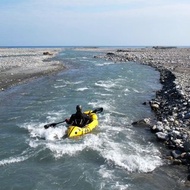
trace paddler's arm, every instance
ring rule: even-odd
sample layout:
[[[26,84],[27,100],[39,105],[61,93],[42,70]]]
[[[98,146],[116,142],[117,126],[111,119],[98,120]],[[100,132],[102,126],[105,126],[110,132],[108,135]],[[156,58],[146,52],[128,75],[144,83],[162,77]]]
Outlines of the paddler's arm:
[[[92,120],[90,116],[86,114],[83,114],[83,118],[85,118],[85,122],[86,124],[85,125],[90,123],[91,121],[92,123]]]
[[[65,122],[68,124],[73,124],[75,116],[74,115],[73,113],[70,118],[71,119],[65,119]]]

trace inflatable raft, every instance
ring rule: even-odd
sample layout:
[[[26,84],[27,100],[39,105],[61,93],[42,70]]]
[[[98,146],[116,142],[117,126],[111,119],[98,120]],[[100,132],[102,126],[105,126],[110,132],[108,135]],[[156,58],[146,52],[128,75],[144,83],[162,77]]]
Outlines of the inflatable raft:
[[[71,137],[75,137],[83,135],[89,133],[95,128],[98,126],[98,118],[96,113],[95,113],[91,110],[87,111],[84,112],[84,113],[90,116],[92,121],[92,122],[88,124],[84,127],[83,128],[76,126],[69,126],[66,132],[66,136],[69,138]]]

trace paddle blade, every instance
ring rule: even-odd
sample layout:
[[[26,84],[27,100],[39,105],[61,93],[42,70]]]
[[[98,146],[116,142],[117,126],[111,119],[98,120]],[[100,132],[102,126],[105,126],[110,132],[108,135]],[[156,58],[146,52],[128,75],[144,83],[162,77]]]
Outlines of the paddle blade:
[[[48,124],[44,125],[44,128],[47,129],[50,127],[56,127],[54,126],[58,123],[50,123],[52,124]]]
[[[96,109],[91,112],[93,113],[100,113],[104,110],[103,109],[101,106],[100,108],[96,108]]]
[[[46,129],[50,127],[48,125],[44,125],[45,130]]]

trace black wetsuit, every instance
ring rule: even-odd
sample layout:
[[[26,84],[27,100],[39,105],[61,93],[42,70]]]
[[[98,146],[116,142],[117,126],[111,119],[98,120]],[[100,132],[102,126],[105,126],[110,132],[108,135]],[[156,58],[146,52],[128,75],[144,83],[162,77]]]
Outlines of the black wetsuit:
[[[83,127],[89,123],[91,122],[91,118],[87,115],[81,112],[77,112],[74,114],[72,114],[68,122],[66,123],[76,126]]]

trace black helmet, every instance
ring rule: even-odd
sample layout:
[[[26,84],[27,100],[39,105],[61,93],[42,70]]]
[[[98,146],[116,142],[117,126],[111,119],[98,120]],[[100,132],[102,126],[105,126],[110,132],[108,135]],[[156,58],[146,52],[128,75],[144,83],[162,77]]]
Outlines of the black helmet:
[[[77,112],[81,112],[82,110],[82,106],[81,105],[77,105],[76,108]]]

